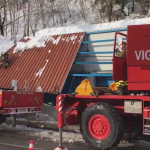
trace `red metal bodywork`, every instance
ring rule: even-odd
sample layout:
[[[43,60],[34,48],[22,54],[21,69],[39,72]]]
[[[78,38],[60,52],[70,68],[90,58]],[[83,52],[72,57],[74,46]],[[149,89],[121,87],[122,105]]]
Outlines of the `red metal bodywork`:
[[[32,93],[27,92],[23,92],[7,91],[0,91],[0,110],[10,110],[5,112],[8,113],[13,114],[19,113],[19,111],[20,110],[21,113],[31,113],[32,111],[36,112],[40,111],[40,108],[43,104],[43,100],[44,94],[40,92],[30,92]],[[0,113],[5,113],[4,111],[0,111]],[[27,111],[21,112],[22,111],[25,110],[22,108],[26,108],[24,109]]]
[[[150,90],[150,76],[149,78],[150,70],[150,43],[149,45],[150,37],[150,25],[131,25],[133,26],[128,26],[127,35],[127,58],[119,58],[115,56],[116,38],[118,34],[123,35],[124,37],[125,34],[117,32],[115,35],[114,51],[113,60],[113,79],[116,81],[122,80],[124,81],[128,81],[128,90],[137,91],[146,91]]]
[[[124,58],[115,57],[113,60],[113,80],[116,81],[122,80],[125,81],[127,80],[127,60],[128,59]]]
[[[125,95],[127,96],[121,95],[102,95],[97,97],[91,96],[87,96],[69,95],[59,95],[57,98],[56,109],[58,112],[58,104],[59,106],[58,98],[61,96],[63,100],[63,114],[64,119],[61,118],[61,120],[65,121],[62,123],[65,125],[72,125],[79,124],[80,122],[80,118],[82,113],[86,108],[95,103],[100,102],[108,103],[110,104],[119,110],[122,115],[124,115],[126,114],[124,111],[124,101],[127,100],[133,100],[142,101],[143,107],[143,112],[145,108],[150,107],[150,96],[138,96]],[[135,114],[128,114],[129,115],[135,115],[139,116],[140,115],[142,116],[143,114],[137,114],[133,113]],[[59,118],[58,121],[59,123]]]
[[[127,64],[128,82],[128,90],[150,90],[150,79],[149,74],[150,76],[150,43],[150,25],[136,25],[134,26],[128,26],[128,30],[127,45]]]

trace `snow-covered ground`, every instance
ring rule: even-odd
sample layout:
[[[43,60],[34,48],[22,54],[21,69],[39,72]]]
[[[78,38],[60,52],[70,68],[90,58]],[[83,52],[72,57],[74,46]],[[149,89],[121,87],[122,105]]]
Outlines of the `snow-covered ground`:
[[[21,42],[17,42],[17,46],[15,48],[14,53],[17,52],[22,51],[33,48],[34,47],[43,47],[45,46],[45,42],[49,36],[49,40],[52,40],[54,44],[58,43],[59,41],[59,39],[54,39],[51,36],[55,35],[73,33],[82,32],[99,31],[114,29],[118,29],[127,28],[128,25],[134,25],[145,24],[149,24],[150,22],[150,18],[143,18],[141,19],[133,19],[135,20],[127,19],[118,21],[109,23],[96,24],[90,25],[82,25],[67,27],[49,28],[43,29],[39,31],[37,31],[34,37],[26,37],[31,39],[29,41],[25,43]],[[14,45],[10,38],[8,37],[0,37],[0,45],[1,43],[0,53],[3,52],[7,51],[11,47]],[[19,38],[18,38],[19,40],[21,39]]]

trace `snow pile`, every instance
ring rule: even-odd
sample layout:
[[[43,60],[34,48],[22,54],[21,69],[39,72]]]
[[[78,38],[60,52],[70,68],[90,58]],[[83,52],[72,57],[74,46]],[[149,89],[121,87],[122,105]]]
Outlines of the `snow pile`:
[[[13,52],[14,53],[16,53],[22,51],[28,50],[33,48],[36,47],[38,48],[45,47],[45,41],[50,41],[55,45],[57,45],[59,43],[61,36],[57,36],[59,37],[56,39],[51,36],[47,37],[48,34],[43,36],[28,37],[26,37],[27,40],[27,38],[30,40],[27,42],[17,42],[17,44]]]
[[[127,28],[128,25],[132,25],[145,24],[150,24],[150,18],[144,18],[140,19],[133,19],[135,20],[127,19],[114,22],[111,22],[99,24],[87,25],[76,26],[66,27],[52,28],[48,28],[41,30],[37,32],[36,31],[35,37],[40,37],[62,34],[76,33],[81,32],[100,31],[114,29],[118,29]]]
[[[23,51],[31,49],[35,47],[39,48],[41,47],[45,47],[45,45],[46,47],[45,42],[51,42],[55,45],[57,45],[59,42],[62,36],[63,35],[59,35],[56,39],[56,36],[55,38],[52,36],[46,36],[48,35],[48,31],[47,34],[39,36],[31,37],[30,38],[28,37],[26,37],[27,40],[27,38],[30,40],[27,42],[18,42],[13,52],[14,53],[20,52],[20,51],[24,52]],[[76,38],[77,40],[77,36],[73,35],[72,36],[64,38],[62,38],[62,41],[67,42],[73,41],[72,42],[74,45],[75,43]],[[50,50],[49,53],[51,52]]]
[[[149,24],[150,22],[150,18],[144,18],[140,19],[133,19],[135,20],[127,19],[114,22],[99,24],[87,25],[83,25],[67,27],[52,28],[48,28],[41,30],[37,32],[36,33],[34,37],[30,37],[30,40],[27,42],[26,43],[22,42],[18,42],[17,45],[14,50],[14,53],[21,51],[22,51],[33,48],[34,47],[45,47],[45,41],[50,41],[54,44],[57,45],[59,42],[61,38],[61,36],[60,34],[65,34],[82,32],[99,31],[101,31],[113,29],[118,29],[127,28],[128,25]],[[6,46],[6,47],[1,46],[1,49],[3,49],[3,51],[7,51],[10,47],[14,45],[9,40],[7,44],[5,43],[2,44]],[[59,35],[56,40],[53,36],[53,35]],[[75,35],[74,37],[70,38],[70,40],[74,40],[76,39]],[[9,44],[10,43],[12,44]],[[9,45],[9,48],[8,47]]]
[[[13,53],[16,53],[20,51],[23,51],[27,49],[31,49],[35,47],[40,48],[41,47],[45,47],[45,43],[44,38],[40,36],[41,37],[36,36],[38,37],[30,37],[30,40],[27,42],[17,42],[17,45],[14,50]]]
[[[17,44],[16,49],[15,47],[14,53],[19,51],[23,51],[27,49],[30,49],[34,47],[44,47],[45,45],[45,40],[52,41],[54,45],[55,44],[57,45],[61,37],[62,36],[58,36],[58,38],[56,39],[53,38],[52,35],[66,34],[73,33],[83,32],[96,31],[101,31],[105,30],[116,29],[127,28],[128,25],[143,24],[149,24],[150,22],[150,18],[145,18],[141,19],[137,19],[131,20],[128,19],[122,20],[115,22],[99,24],[90,25],[78,26],[67,27],[53,28],[48,28],[41,30],[37,32],[36,31],[35,37],[31,37],[33,38],[28,42],[23,44],[24,43],[21,43]],[[73,40],[77,37],[74,37],[70,40]]]

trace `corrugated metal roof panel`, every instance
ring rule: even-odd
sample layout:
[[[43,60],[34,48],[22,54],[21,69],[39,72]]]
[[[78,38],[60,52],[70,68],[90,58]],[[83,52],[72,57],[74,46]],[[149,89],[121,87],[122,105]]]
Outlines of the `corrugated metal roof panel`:
[[[68,74],[73,63],[76,55],[82,42],[85,33],[75,33],[73,34],[67,34],[48,37],[46,41],[46,46],[43,48],[36,48],[36,47],[26,51],[17,53],[13,53],[15,46],[8,51],[9,55],[9,59],[10,65],[7,69],[0,68],[0,88],[4,88],[11,89],[11,81],[14,79],[18,80],[18,90],[35,91],[39,88],[41,87],[43,92],[48,92],[53,93],[55,89],[59,89],[60,93],[62,89]]]

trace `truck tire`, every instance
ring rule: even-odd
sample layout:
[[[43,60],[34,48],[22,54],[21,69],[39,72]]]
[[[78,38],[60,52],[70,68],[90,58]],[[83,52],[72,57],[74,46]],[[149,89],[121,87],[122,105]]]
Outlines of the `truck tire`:
[[[81,121],[81,126],[80,124],[81,129],[81,133],[83,137],[83,138],[88,145],[96,149],[103,150],[114,147],[115,146],[119,143],[121,138],[123,134],[124,127],[123,126],[123,120],[119,113],[117,109],[106,103],[96,103],[86,108],[82,114]]]

